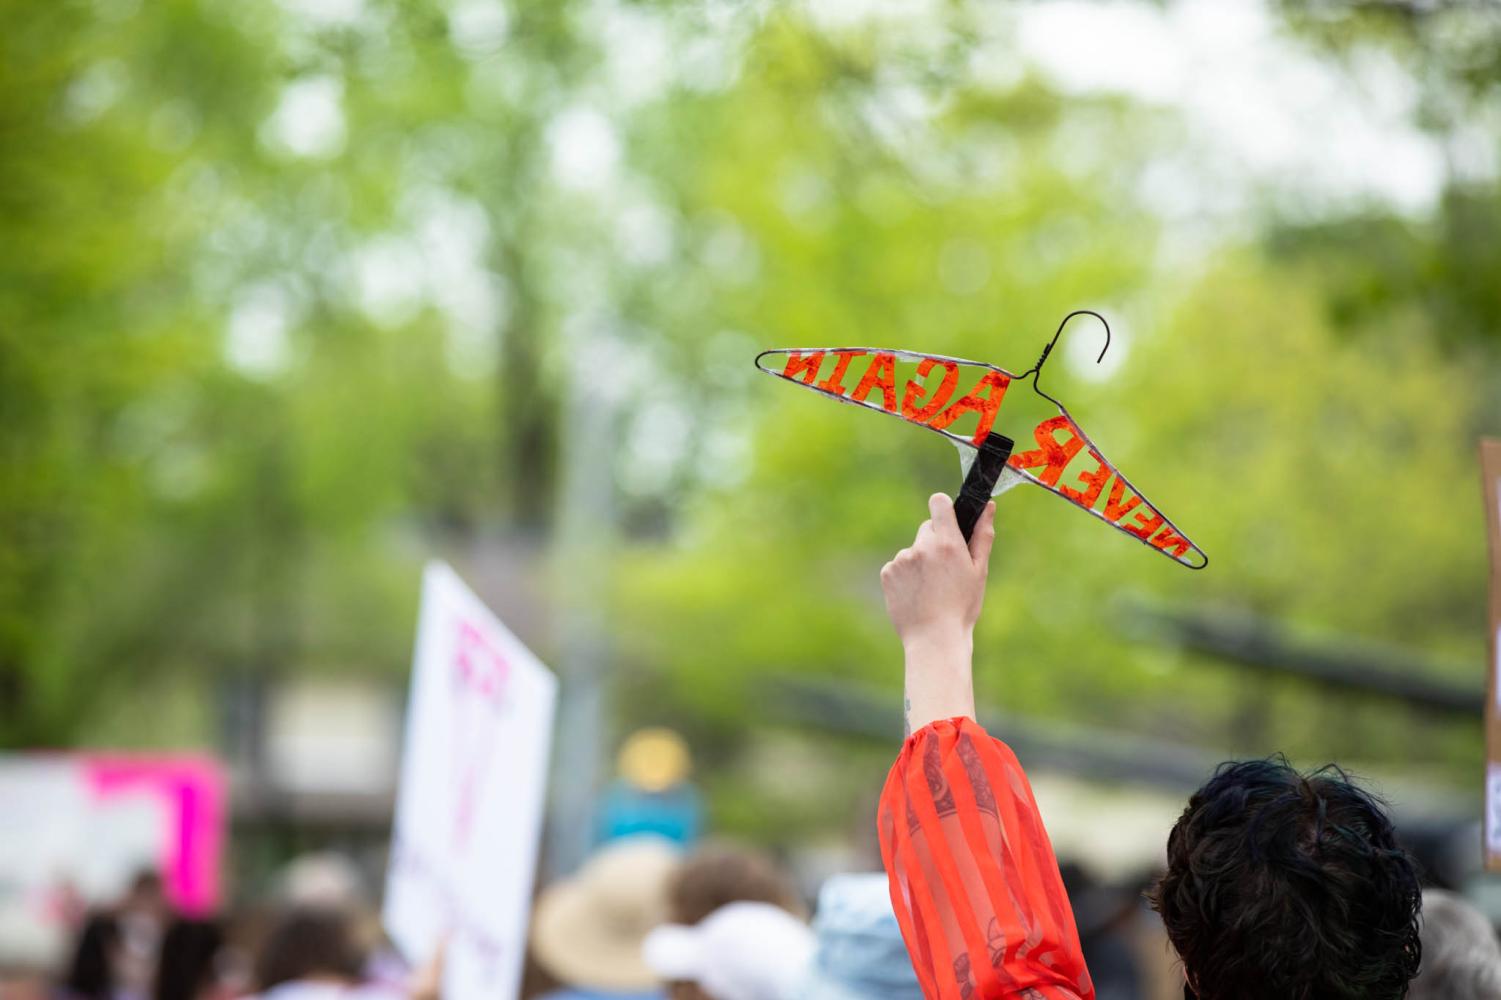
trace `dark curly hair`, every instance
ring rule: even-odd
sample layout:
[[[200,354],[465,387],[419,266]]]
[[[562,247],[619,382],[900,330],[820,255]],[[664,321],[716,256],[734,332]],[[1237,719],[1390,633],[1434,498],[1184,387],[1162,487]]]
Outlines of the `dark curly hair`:
[[[1202,1000],[1402,1000],[1419,966],[1421,889],[1417,866],[1399,844],[1383,805],[1333,764],[1304,776],[1280,758],[1224,764],[1193,796],[1169,836],[1166,872],[1150,896],[1182,961],[1191,987]]]

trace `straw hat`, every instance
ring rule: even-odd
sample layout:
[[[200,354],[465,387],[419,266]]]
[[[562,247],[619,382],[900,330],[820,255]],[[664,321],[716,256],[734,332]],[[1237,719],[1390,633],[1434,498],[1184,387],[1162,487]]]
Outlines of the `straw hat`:
[[[657,985],[658,979],[642,958],[642,943],[651,930],[666,919],[666,884],[678,861],[669,841],[653,836],[637,836],[610,842],[594,854],[575,875],[550,885],[538,898],[532,923],[532,946],[537,960],[549,973],[571,986],[614,992],[642,991]]]

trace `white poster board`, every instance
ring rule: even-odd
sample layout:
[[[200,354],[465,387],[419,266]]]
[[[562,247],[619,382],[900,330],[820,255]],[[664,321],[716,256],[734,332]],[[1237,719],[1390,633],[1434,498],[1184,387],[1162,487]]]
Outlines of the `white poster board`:
[[[557,682],[554,676],[480,601],[447,565],[435,562],[426,567],[383,912],[384,927],[405,958],[416,967],[428,961],[440,940],[447,938],[443,1000],[498,1000],[518,995],[526,943],[528,918],[542,814]]]

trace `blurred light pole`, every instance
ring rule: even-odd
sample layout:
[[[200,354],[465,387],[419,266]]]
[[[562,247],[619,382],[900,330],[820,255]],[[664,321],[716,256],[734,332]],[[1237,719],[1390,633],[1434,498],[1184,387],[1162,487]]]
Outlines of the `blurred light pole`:
[[[608,598],[611,559],[616,536],[613,467],[617,401],[579,366],[570,372],[564,407],[562,471],[557,534],[554,587],[559,597],[558,644],[561,690],[552,763],[550,823],[545,855],[548,879],[573,871],[584,858],[594,842],[608,712],[606,678],[610,644],[602,609]],[[587,351],[577,351],[575,357],[588,357]]]

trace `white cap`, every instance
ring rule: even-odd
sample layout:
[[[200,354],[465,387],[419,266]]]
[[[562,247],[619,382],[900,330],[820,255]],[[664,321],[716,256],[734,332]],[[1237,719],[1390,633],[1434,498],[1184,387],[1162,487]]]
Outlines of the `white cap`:
[[[792,995],[805,973],[815,950],[815,937],[807,925],[780,907],[760,902],[735,902],[719,908],[694,926],[662,925],[648,935],[643,946],[644,961],[665,981],[695,981],[712,1000],[785,1000]]]

